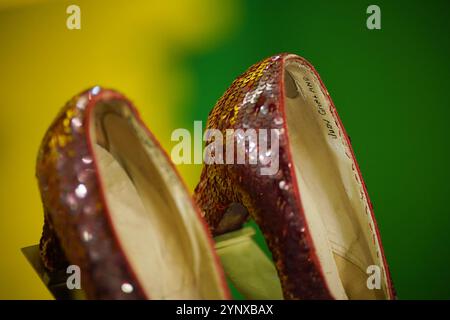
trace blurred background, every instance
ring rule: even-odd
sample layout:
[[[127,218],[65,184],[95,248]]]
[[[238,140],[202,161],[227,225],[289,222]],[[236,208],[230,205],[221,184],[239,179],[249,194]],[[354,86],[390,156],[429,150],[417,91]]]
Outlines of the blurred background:
[[[273,1],[203,0],[181,1],[87,1],[1,0],[0,5],[0,148],[0,299],[46,299],[51,297],[20,251],[22,247],[38,243],[44,219],[34,173],[35,159],[41,138],[61,106],[76,93],[95,84],[118,89],[135,102],[146,122],[168,152],[174,144],[170,140],[171,131],[181,127],[191,129],[194,120],[206,120],[209,111],[235,77],[257,61],[280,52],[292,52],[304,56],[316,67],[331,94],[349,134],[372,200],[393,279],[400,299],[450,299],[450,209],[446,201],[450,198],[449,86],[450,64],[448,1]],[[382,30],[366,29],[366,9],[372,3],[381,7]],[[66,7],[76,3],[81,9],[81,30],[66,29]],[[188,165],[178,167],[192,191],[198,181],[201,165]]]

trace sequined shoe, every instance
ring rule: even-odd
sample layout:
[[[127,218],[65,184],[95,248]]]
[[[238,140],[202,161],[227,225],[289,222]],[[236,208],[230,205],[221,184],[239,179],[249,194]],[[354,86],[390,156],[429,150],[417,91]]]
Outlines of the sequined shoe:
[[[80,266],[82,287],[88,299],[220,299],[228,297],[228,290],[206,226],[203,222],[196,207],[172,164],[156,140],[145,126],[130,101],[117,92],[96,87],[71,99],[56,118],[44,137],[38,156],[36,172],[45,212],[45,224],[40,244],[41,256],[46,267],[51,271],[70,264]]]
[[[207,128],[220,130],[225,137],[232,135],[237,148],[242,147],[241,154],[246,155],[244,163],[237,163],[239,149],[231,156],[226,151],[220,161],[210,159],[211,164],[204,165],[200,181],[195,191],[195,199],[202,210],[212,232],[216,235],[240,228],[249,216],[258,224],[272,253],[285,299],[391,299],[395,296],[370,200],[347,135],[327,90],[313,66],[297,55],[282,54],[265,60],[252,66],[249,70],[235,80],[210,113]],[[254,129],[257,134],[266,131],[257,141],[250,141],[249,129]],[[218,155],[215,147],[208,150],[214,157]],[[206,143],[205,151],[216,140],[212,139]]]

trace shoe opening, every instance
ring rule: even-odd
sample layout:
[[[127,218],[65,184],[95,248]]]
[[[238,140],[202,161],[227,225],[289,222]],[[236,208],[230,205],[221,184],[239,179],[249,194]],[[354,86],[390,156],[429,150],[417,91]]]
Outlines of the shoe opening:
[[[225,294],[219,270],[206,232],[184,187],[158,145],[155,144],[127,104],[122,101],[111,101],[106,103],[99,103],[90,114],[91,120],[90,134],[100,179],[102,184],[109,217],[114,231],[128,261],[148,297],[155,299],[223,299]]]
[[[286,110],[286,118],[299,193],[306,220],[323,273],[331,294],[338,299],[385,299],[389,297],[386,275],[379,240],[376,234],[376,229],[358,173],[356,165],[344,137],[331,112],[330,103],[317,77],[308,66],[297,61],[287,60],[284,73]],[[376,278],[369,277],[379,271],[380,286],[377,288]]]

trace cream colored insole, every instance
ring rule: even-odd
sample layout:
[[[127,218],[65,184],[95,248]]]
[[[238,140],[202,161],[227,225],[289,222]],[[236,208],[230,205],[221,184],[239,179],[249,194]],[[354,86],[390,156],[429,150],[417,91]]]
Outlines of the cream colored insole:
[[[300,195],[308,224],[323,271],[329,287],[334,297],[340,299],[372,299],[383,298],[384,294],[383,290],[369,290],[366,285],[367,276],[366,269],[369,265],[379,265],[375,258],[377,246],[372,243],[372,234],[368,227],[367,218],[364,208],[365,204],[360,198],[360,187],[356,181],[351,161],[346,154],[338,133],[338,129],[329,110],[329,105],[322,92],[314,75],[303,67],[292,64],[286,67],[286,115]]]
[[[134,184],[121,166],[110,153],[96,144],[96,152],[101,166],[109,173],[104,176],[104,184],[107,191],[106,196],[110,210],[111,217],[125,251],[130,258],[136,260],[133,264],[142,281],[146,285],[153,299],[168,299],[199,298],[198,294],[193,287],[195,278],[189,267],[189,262],[183,249],[183,243],[176,243],[176,240],[171,236],[172,228],[160,217],[166,213],[167,207],[155,186],[149,185],[147,191],[155,196],[145,199],[141,198]]]
[[[102,124],[98,124],[96,144],[94,150],[106,196],[110,217],[118,239],[145,292],[153,299],[223,299],[223,290],[220,284],[211,250],[208,246],[208,240],[194,209],[177,178],[158,151],[153,150],[154,154],[150,155],[134,130],[128,121],[113,113],[101,117]]]

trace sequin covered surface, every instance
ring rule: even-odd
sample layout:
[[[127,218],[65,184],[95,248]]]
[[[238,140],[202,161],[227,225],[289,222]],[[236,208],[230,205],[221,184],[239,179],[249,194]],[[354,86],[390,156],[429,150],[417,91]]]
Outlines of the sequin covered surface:
[[[279,153],[279,170],[273,175],[260,175],[261,162],[240,164],[212,164],[204,165],[200,181],[196,188],[194,196],[206,219],[213,234],[218,234],[239,228],[248,216],[225,224],[227,209],[232,204],[241,204],[260,227],[272,254],[286,299],[333,299],[327,285],[305,219],[293,168],[293,162],[289,144],[284,106],[284,68],[287,62],[294,61],[311,71],[319,80],[324,96],[330,101],[330,111],[340,129],[342,142],[348,150],[349,156],[355,164],[355,173],[367,198],[370,215],[373,211],[367,193],[347,136],[326,88],[314,68],[305,60],[297,55],[281,54],[266,59],[252,66],[233,82],[211,111],[208,118],[207,129],[219,129],[225,137],[227,129],[278,129],[279,139],[279,148],[271,151]],[[259,147],[251,143],[245,144],[245,153],[248,160],[252,155],[252,149]],[[390,295],[394,296],[388,269],[384,271],[388,278]],[[257,151],[258,156],[264,158],[265,154]]]
[[[98,105],[104,108],[111,106],[121,106],[117,112],[133,126],[138,126],[141,141],[149,151],[148,156],[156,156],[159,164],[164,166],[159,168],[166,178],[171,181],[170,185],[178,190],[178,196],[183,197],[185,205],[191,204],[197,216],[201,232],[205,232],[206,238],[209,242],[208,248],[211,252],[212,263],[223,297],[228,298],[229,294],[220,265],[213,249],[213,243],[194,203],[170,160],[158,142],[146,128],[138,113],[130,101],[118,92],[96,86],[72,98],[62,109],[47,131],[40,147],[37,161],[36,174],[44,208],[44,226],[40,244],[41,257],[46,268],[51,271],[63,268],[70,264],[80,267],[82,288],[89,299],[147,299],[152,298],[144,290],[119,240],[118,230],[114,227],[106,199],[104,188],[93,147],[94,133],[97,127],[94,111]],[[132,156],[121,153],[122,157]],[[149,243],[149,251],[153,247]]]

